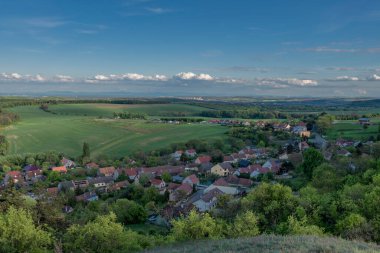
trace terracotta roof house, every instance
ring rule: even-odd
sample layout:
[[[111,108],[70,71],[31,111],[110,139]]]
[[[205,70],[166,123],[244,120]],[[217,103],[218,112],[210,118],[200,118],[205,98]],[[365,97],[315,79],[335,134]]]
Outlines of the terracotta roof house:
[[[133,168],[128,168],[123,170],[127,176],[128,176],[130,180],[134,180],[138,175],[138,173],[137,169]]]
[[[124,181],[117,182],[113,184],[110,188],[111,191],[116,191],[120,190],[129,186],[130,184],[128,180],[124,180]]]
[[[226,182],[231,186],[235,186],[248,188],[252,186],[253,182],[249,179],[243,178],[238,178],[238,177],[234,175],[231,175],[226,178]]]
[[[229,185],[225,179],[224,178],[220,178],[216,180],[213,184],[213,185],[218,186],[227,186]]]
[[[209,156],[199,156],[195,161],[196,164],[201,164],[208,163],[213,159]]]
[[[265,169],[265,168],[269,169],[269,171],[275,174],[279,172],[282,165],[282,162],[274,159],[270,159],[262,165],[262,168]],[[265,170],[262,170],[262,172],[265,172]]]
[[[165,183],[162,179],[158,179],[154,178],[150,180],[151,185],[156,188],[160,190],[164,189],[166,185]]]
[[[209,163],[204,163],[200,164],[199,168],[199,172],[202,173],[207,174],[211,172],[211,169],[214,165],[212,163],[208,162]]]
[[[181,199],[190,195],[191,195],[192,191],[193,191],[193,187],[190,185],[186,183],[185,183],[183,184],[182,184],[173,192],[169,195],[169,200],[172,201],[177,201]]]
[[[182,183],[186,183],[192,186],[194,185],[198,185],[200,182],[198,178],[195,174],[193,174],[189,176],[184,179]]]
[[[10,171],[8,172],[7,172],[5,177],[4,180],[5,183],[9,182],[11,179],[14,184],[21,183],[24,181],[23,178],[21,171]]]
[[[223,162],[235,163],[233,162],[235,162],[235,158],[231,155],[229,156],[224,156],[223,158]]]
[[[61,173],[67,173],[67,168],[65,166],[62,166],[58,167],[52,167],[52,171],[58,172]]]
[[[98,174],[100,175],[107,176],[105,177],[113,176],[116,170],[115,167],[111,166],[113,167],[107,167],[101,168],[98,170]]]

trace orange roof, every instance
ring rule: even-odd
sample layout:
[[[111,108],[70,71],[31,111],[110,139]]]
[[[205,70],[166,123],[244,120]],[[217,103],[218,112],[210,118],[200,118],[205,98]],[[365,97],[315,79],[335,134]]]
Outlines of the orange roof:
[[[17,177],[21,176],[21,172],[19,171],[9,171],[7,174],[12,177]]]
[[[66,167],[65,166],[61,166],[59,167],[53,167],[52,170],[53,171],[61,172],[66,173],[67,171]]]
[[[103,167],[105,168],[100,168],[99,171],[99,173],[106,175],[109,175],[114,173],[115,172],[115,168],[113,167]]]

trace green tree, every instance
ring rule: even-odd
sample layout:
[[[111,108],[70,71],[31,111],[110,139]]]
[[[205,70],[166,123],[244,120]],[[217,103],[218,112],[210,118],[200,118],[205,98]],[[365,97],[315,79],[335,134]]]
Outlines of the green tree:
[[[286,228],[287,226],[286,233],[286,234],[295,235],[315,235],[320,236],[324,234],[323,229],[315,225],[309,225],[307,224],[307,220],[304,216],[304,218],[300,220],[297,219],[293,216],[289,216],[287,221]]]
[[[320,191],[323,192],[329,192],[337,190],[340,184],[341,179],[340,178],[337,174],[335,168],[334,168],[328,164],[321,164],[321,165],[315,168],[313,172],[312,181],[312,185]]]
[[[230,230],[230,236],[233,237],[246,237],[255,236],[259,234],[258,221],[258,219],[255,214],[251,211],[246,211],[245,213],[237,215]]]
[[[90,147],[88,143],[86,142],[83,143],[82,154],[82,158],[89,158],[90,156]]]
[[[171,177],[170,173],[166,172],[163,172],[161,176],[162,180],[163,180],[167,183],[170,183],[172,180],[172,175]]]
[[[112,205],[112,209],[115,213],[118,221],[124,224],[132,224],[141,223],[145,221],[147,217],[147,214],[143,206],[140,205],[134,201],[126,199],[119,199]]]
[[[324,158],[322,154],[317,150],[313,148],[308,148],[303,154],[303,162],[301,165],[301,167],[305,175],[310,179],[311,179],[313,174],[313,170],[318,166],[324,162]]]
[[[75,225],[70,226],[64,236],[64,249],[68,252],[91,252],[100,253],[127,252],[140,250],[142,249],[139,243],[139,237],[137,233],[130,231],[125,231],[123,226],[116,222],[116,216],[112,212],[110,215],[98,216],[95,220],[90,222],[83,226]]]
[[[195,211],[193,209],[187,217],[182,217],[176,220],[172,220],[172,230],[171,235],[174,239],[178,241],[211,238],[222,238],[222,226],[213,218],[207,213],[199,214]]]
[[[334,116],[332,115],[331,115],[326,114],[319,116],[316,122],[317,127],[319,132],[323,134],[324,134],[332,127],[332,123],[334,119]]]
[[[52,245],[53,240],[51,234],[45,231],[40,227],[35,226],[33,219],[30,213],[24,209],[17,209],[11,206],[6,213],[0,215],[0,251],[3,252],[15,253],[22,252],[48,252]]]
[[[242,203],[243,210],[253,210],[259,216],[260,223],[264,228],[261,230],[274,231],[275,227],[282,222],[286,221],[288,216],[292,214],[295,210],[297,206],[297,200],[295,196],[294,196],[290,187],[279,184],[274,185],[267,183],[262,183],[254,190],[249,193],[246,197],[242,199]]]

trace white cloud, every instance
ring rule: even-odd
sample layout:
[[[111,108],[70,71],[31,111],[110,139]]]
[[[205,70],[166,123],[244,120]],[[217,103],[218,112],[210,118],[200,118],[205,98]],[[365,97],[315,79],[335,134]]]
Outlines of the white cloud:
[[[315,80],[307,79],[287,78],[265,78],[261,79],[257,79],[257,84],[265,86],[271,86],[277,88],[285,88],[291,86],[300,86],[304,87],[313,86],[317,86],[318,84],[319,83]]]
[[[373,75],[367,78],[367,80],[372,81],[380,81],[380,75],[374,74]]]
[[[215,78],[208,74],[206,74],[202,73],[198,75],[194,73],[190,72],[182,72],[178,74],[174,77],[184,80],[196,80],[211,81],[215,79]]]
[[[104,75],[100,74],[96,75],[92,78],[90,78],[86,80],[85,81],[89,83],[93,83],[105,81],[120,81],[124,80],[141,81],[165,81],[169,79],[164,75],[161,75],[157,74],[152,76],[139,74],[137,73],[127,73],[125,74],[118,74]]]
[[[332,79],[328,79],[328,81],[360,81],[360,78],[359,77],[349,76],[339,76],[337,77]]]
[[[52,79],[57,82],[62,82],[64,83],[69,82],[73,82],[74,80],[74,78],[70,76],[66,75],[57,75]]]
[[[0,76],[0,80],[7,81],[25,81],[42,82],[46,81],[46,78],[40,75],[41,74],[33,75],[24,75],[17,73],[1,73]]]

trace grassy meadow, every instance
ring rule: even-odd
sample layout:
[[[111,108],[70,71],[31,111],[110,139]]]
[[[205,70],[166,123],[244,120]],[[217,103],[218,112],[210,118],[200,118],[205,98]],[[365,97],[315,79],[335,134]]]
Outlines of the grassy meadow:
[[[120,157],[141,150],[147,151],[167,147],[172,143],[185,142],[192,139],[208,139],[225,138],[226,127],[212,125],[186,124],[178,125],[155,123],[143,120],[134,120],[112,119],[113,112],[117,111],[132,110],[136,112],[159,115],[168,112],[182,112],[191,114],[195,111],[205,109],[196,106],[172,104],[158,105],[119,105],[97,104],[70,104],[52,106],[48,108],[55,114],[42,111],[36,106],[22,106],[8,109],[20,115],[21,120],[15,124],[1,130],[2,134],[6,135],[10,145],[10,154],[30,153],[53,150],[72,156],[80,156],[83,142],[89,142],[92,155],[105,154],[114,157]]]
[[[378,245],[361,242],[349,241],[337,238],[327,237],[303,236],[287,236],[265,235],[255,237],[247,238],[216,240],[196,241],[178,244],[178,245],[144,251],[148,253],[164,253],[168,252],[177,253],[210,253],[214,252],[225,253],[252,253],[256,252],[265,253],[278,253],[282,252],[291,253],[317,252],[334,253],[371,253],[380,252],[380,248]]]
[[[341,120],[334,122],[332,128],[328,131],[327,135],[328,139],[335,139],[342,138],[346,139],[365,140],[372,136],[376,137],[379,133],[378,128],[379,130],[380,119],[371,119],[372,125],[368,126],[368,128],[364,129],[362,125],[358,124],[358,120]]]

